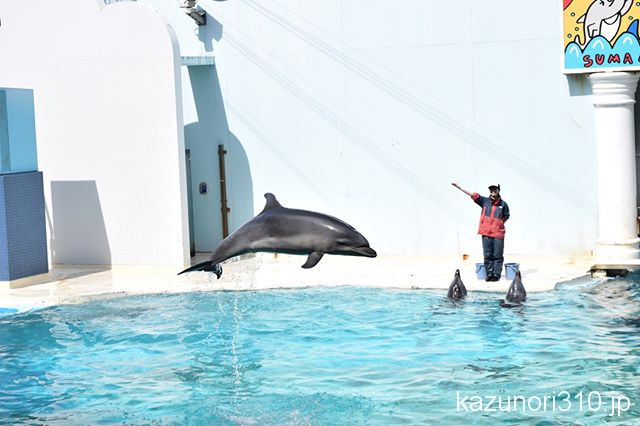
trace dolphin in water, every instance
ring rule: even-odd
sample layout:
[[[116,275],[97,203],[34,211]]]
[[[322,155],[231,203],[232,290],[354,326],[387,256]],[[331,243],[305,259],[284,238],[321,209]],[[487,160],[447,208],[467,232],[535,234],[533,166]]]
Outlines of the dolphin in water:
[[[452,282],[449,287],[447,297],[454,299],[460,299],[464,298],[467,294],[467,290],[464,284],[461,279],[460,275],[460,271],[457,269],[455,273],[454,278]]]
[[[218,264],[228,259],[245,253],[256,252],[275,252],[289,254],[308,255],[307,259],[301,268],[312,268],[319,262],[325,253],[370,257],[376,257],[377,253],[370,247],[366,238],[350,225],[337,218],[320,213],[283,207],[272,193],[265,194],[266,204],[262,212],[220,242],[208,260],[186,269],[178,274],[194,271],[205,271],[214,272],[219,279],[222,274],[222,267]]]
[[[526,291],[522,282],[521,275],[520,271],[518,271],[507,292],[503,306],[509,306],[518,305],[525,301],[527,295]]]

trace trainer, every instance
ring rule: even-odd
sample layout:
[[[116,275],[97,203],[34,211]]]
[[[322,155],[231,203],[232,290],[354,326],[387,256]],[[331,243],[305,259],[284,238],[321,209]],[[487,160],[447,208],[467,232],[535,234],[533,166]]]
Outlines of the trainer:
[[[502,269],[504,261],[504,252],[505,222],[510,218],[509,208],[506,202],[500,196],[500,184],[493,184],[488,187],[490,193],[490,197],[484,197],[475,192],[471,192],[462,188],[455,181],[452,185],[471,197],[475,203],[479,205],[482,209],[478,232],[482,237],[482,242],[484,259],[484,263],[487,275],[486,281],[499,281],[501,276]]]

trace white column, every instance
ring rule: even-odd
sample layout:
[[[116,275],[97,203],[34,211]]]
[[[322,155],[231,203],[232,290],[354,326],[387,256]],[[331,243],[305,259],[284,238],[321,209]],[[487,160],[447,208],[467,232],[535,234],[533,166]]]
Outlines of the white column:
[[[593,94],[593,101],[595,108],[595,121],[597,152],[598,208],[598,237],[595,255],[598,262],[605,264],[628,259],[638,259],[640,255],[637,227],[636,179],[634,113],[635,93],[639,74],[626,72],[609,72],[589,74]]]

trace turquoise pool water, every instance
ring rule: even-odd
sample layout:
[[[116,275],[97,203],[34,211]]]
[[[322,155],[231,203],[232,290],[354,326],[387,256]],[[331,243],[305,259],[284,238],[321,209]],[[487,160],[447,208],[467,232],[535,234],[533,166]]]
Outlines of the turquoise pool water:
[[[471,293],[466,301],[453,303],[445,298],[446,291],[411,291],[343,287],[251,292],[219,292],[110,298],[79,305],[58,306],[31,312],[0,316],[0,424],[214,424],[218,425],[467,424],[636,424],[640,414],[640,275],[598,284],[569,285],[545,294],[533,294],[521,308],[502,308],[498,294]],[[521,396],[514,408],[513,396]]]

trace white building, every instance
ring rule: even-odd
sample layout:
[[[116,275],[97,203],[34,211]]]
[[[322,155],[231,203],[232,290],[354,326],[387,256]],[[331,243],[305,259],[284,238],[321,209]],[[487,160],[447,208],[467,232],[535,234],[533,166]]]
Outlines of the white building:
[[[52,263],[182,265],[189,263],[190,241],[197,251],[210,251],[222,237],[218,145],[224,145],[230,231],[234,230],[264,207],[263,193],[274,192],[283,205],[324,212],[346,220],[364,234],[380,255],[480,254],[481,248],[476,234],[479,209],[449,183],[486,194],[488,184],[498,182],[513,214],[507,225],[506,254],[589,255],[596,246],[598,209],[596,135],[591,87],[587,77],[562,75],[561,17],[557,0],[542,0],[526,7],[506,0],[490,2],[376,1],[199,0],[197,9],[206,11],[206,25],[198,25],[175,0],[105,3],[101,0],[3,0],[0,4],[0,87],[33,88],[39,169],[44,173],[50,256]]]

